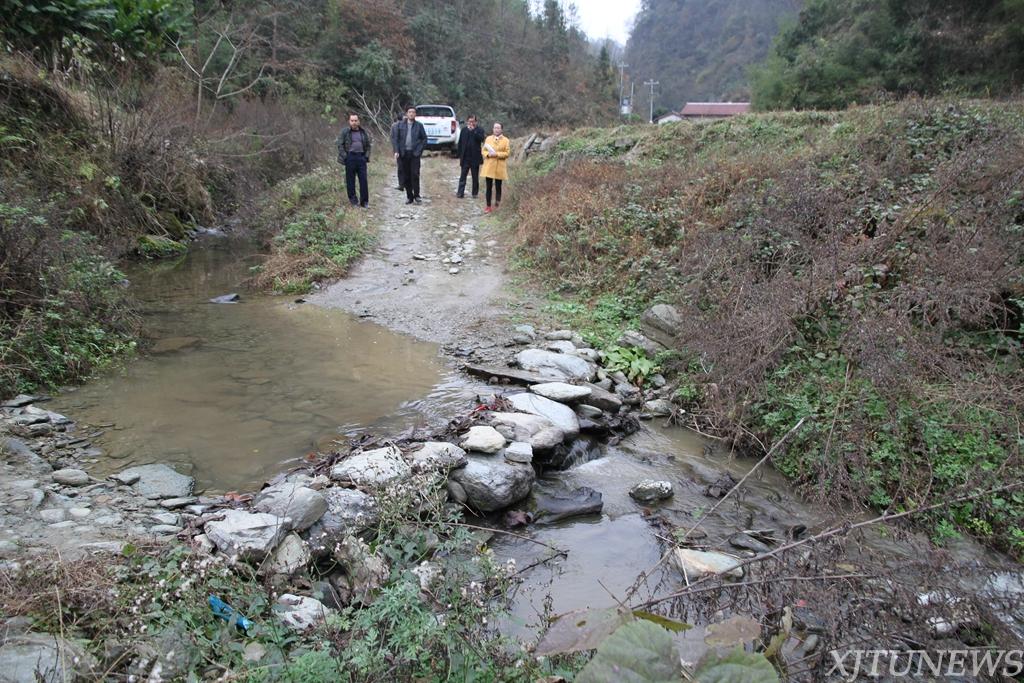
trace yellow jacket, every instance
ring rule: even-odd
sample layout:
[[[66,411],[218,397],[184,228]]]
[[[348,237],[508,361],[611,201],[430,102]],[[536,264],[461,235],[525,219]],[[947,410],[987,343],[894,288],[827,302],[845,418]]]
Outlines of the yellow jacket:
[[[503,135],[500,139],[490,134],[486,139],[482,147],[482,154],[484,158],[481,175],[485,178],[490,178],[504,180],[508,180],[507,164],[507,160],[510,154],[510,144],[508,138]],[[489,157],[487,147],[488,145],[495,150],[497,157]]]

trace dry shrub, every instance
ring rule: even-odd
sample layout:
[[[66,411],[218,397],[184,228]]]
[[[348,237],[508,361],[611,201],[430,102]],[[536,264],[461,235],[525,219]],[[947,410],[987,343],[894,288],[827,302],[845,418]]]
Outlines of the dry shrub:
[[[868,501],[879,507],[914,505],[1015,480],[1020,466],[1021,351],[1024,278],[1024,113],[1020,106],[911,101],[894,106],[856,110],[840,115],[776,115],[654,132],[637,147],[664,161],[660,165],[577,160],[536,181],[536,193],[519,204],[517,234],[522,258],[583,298],[640,291],[643,299],[676,302],[684,314],[678,334],[684,395],[698,424],[758,449],[780,437],[803,416],[810,419],[775,462],[823,498]],[[937,534],[963,528],[1001,547],[1024,550],[1024,496],[1008,493],[957,507],[936,522]]]

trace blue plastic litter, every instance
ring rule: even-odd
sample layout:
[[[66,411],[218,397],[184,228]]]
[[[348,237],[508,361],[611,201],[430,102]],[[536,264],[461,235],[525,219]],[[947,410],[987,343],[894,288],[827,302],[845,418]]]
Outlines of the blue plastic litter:
[[[216,616],[230,623],[233,621],[238,629],[248,634],[249,630],[253,627],[253,623],[228,604],[215,595],[210,595],[208,601],[211,608]]]

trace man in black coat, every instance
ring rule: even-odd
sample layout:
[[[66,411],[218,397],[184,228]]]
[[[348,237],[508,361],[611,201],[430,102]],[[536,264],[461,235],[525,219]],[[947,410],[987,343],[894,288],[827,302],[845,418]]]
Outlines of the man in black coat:
[[[427,143],[427,136],[424,126],[416,120],[417,113],[415,107],[408,107],[406,111],[406,118],[393,130],[392,139],[392,145],[395,150],[395,158],[401,164],[407,199],[407,204],[420,203],[420,171],[421,157]]]
[[[342,130],[336,141],[338,152],[338,162],[345,166],[347,194],[351,205],[366,208],[369,201],[367,167],[370,160],[371,144],[371,137],[361,126],[359,116],[353,113],[349,115],[349,125]],[[357,199],[355,182],[357,177],[359,181],[359,195]]]
[[[486,137],[482,128],[478,127],[476,116],[470,116],[467,120],[467,124],[461,129],[458,145],[458,154],[461,166],[461,171],[457,194],[457,198],[463,198],[466,186],[467,174],[472,173],[472,197],[477,197],[479,192],[479,171],[483,161],[481,149]]]

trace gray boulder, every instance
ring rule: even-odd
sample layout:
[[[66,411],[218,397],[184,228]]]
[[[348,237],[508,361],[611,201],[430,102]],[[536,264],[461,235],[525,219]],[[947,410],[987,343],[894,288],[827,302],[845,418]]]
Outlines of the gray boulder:
[[[325,498],[320,492],[294,483],[284,482],[261,490],[254,499],[253,507],[257,510],[275,515],[289,520],[291,528],[297,531],[303,531],[315,523],[326,513],[328,506]]]
[[[539,395],[528,393],[521,393],[505,397],[517,410],[542,417],[548,420],[563,432],[565,438],[571,439],[579,434],[579,421],[572,409],[565,405]]]
[[[278,620],[286,626],[296,631],[302,632],[307,631],[324,623],[328,616],[334,614],[333,610],[314,598],[286,593],[280,596],[272,609]]]
[[[300,571],[307,566],[312,559],[312,554],[306,543],[295,533],[289,533],[275,550],[267,566],[267,571],[272,575],[281,575],[290,576]]]
[[[645,336],[639,332],[635,331],[627,331],[618,339],[617,345],[627,348],[635,348],[644,352],[648,357],[653,358],[666,349],[666,347],[660,343]]]
[[[69,468],[53,471],[52,478],[57,483],[66,486],[78,487],[88,485],[91,479],[85,471],[79,469]]]
[[[673,306],[665,304],[658,304],[645,311],[641,318],[641,331],[649,338],[671,348],[676,340],[676,336],[682,324],[682,317],[678,310]]]
[[[267,513],[252,513],[239,510],[225,510],[223,520],[208,522],[205,526],[205,534],[223,554],[243,560],[261,561],[273,551],[284,537],[289,528],[286,519]]]
[[[238,303],[241,297],[236,293],[230,293],[228,294],[222,295],[209,299],[209,303],[220,304],[231,304]]]
[[[575,345],[570,341],[560,341],[553,341],[547,342],[544,346],[545,349],[553,352],[567,354],[575,351]]]
[[[131,484],[136,492],[141,496],[148,499],[181,498],[189,496],[192,492],[194,484],[194,478],[179,473],[167,465],[163,464],[153,464],[129,468],[112,477],[117,481],[127,484]]]
[[[506,508],[527,497],[536,476],[532,466],[512,463],[496,458],[470,457],[467,466],[451,473],[451,480],[460,485],[465,494],[467,505],[481,512],[492,512]]]
[[[649,415],[656,417],[661,417],[671,415],[673,408],[672,402],[667,399],[655,399],[644,402],[644,412]]]
[[[379,521],[379,513],[376,502],[373,497],[359,490],[331,487],[322,492],[328,506],[327,512],[314,524],[302,534],[311,546],[315,555],[320,556],[330,553],[334,545],[349,535],[358,535],[376,527]]]
[[[673,493],[673,486],[671,482],[667,481],[643,480],[636,484],[630,489],[629,494],[632,498],[640,502],[648,503],[663,500],[672,497]]]
[[[578,356],[571,354],[564,354],[538,349],[526,349],[516,354],[516,363],[525,370],[535,373],[540,376],[560,381],[575,380],[592,381],[596,374],[596,365]]]
[[[576,490],[551,492],[536,490],[532,494],[530,507],[533,512],[535,521],[539,523],[552,523],[569,518],[600,513],[603,508],[603,501],[602,494],[588,487],[581,487]]]
[[[330,474],[331,478],[337,481],[351,482],[357,485],[378,488],[406,479],[411,475],[411,468],[402,455],[401,451],[395,445],[372,450],[355,455],[351,455],[332,467]]]
[[[410,454],[413,468],[419,471],[435,470],[444,472],[464,466],[466,462],[466,454],[463,449],[449,442],[425,442],[420,449]]]
[[[556,330],[545,333],[544,338],[550,341],[567,341],[572,340],[574,336],[574,332],[570,330]]]
[[[529,443],[516,441],[509,444],[504,451],[504,457],[509,462],[524,464],[528,464],[532,463],[533,457],[533,448]]]
[[[588,397],[593,393],[591,388],[559,382],[551,382],[532,385],[529,390],[534,393],[554,401],[562,403],[571,403],[582,400]]]
[[[546,451],[555,448],[565,440],[565,433],[546,418],[526,413],[502,413],[498,412],[490,415],[491,422],[500,430],[505,429],[509,431],[513,441],[523,441],[530,444],[534,451]]]
[[[506,440],[504,436],[492,427],[488,426],[472,426],[461,442],[462,447],[469,451],[492,454],[497,452],[505,446]]]
[[[91,680],[99,674],[97,661],[81,647],[70,641],[50,634],[25,633],[6,638],[0,648],[0,680],[4,683],[66,683],[80,678]]]

